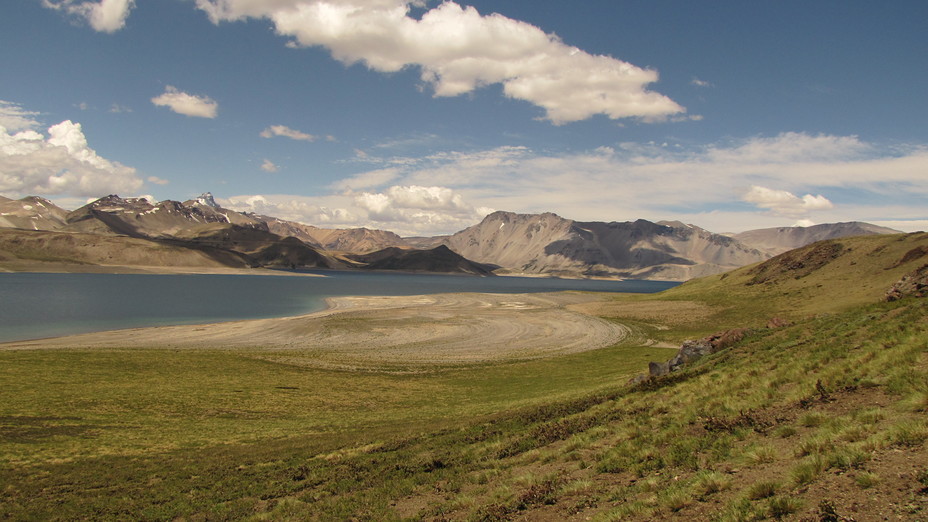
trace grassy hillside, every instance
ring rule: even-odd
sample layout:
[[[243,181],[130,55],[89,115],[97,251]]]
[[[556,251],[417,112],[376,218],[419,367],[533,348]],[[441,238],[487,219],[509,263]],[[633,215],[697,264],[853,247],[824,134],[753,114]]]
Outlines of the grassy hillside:
[[[0,271],[38,271],[79,266],[150,266],[204,268],[248,267],[244,259],[235,253],[207,246],[193,248],[152,240],[119,236],[10,229],[0,229]]]
[[[657,296],[618,296],[598,313],[631,326],[639,334],[626,344],[565,357],[409,375],[311,370],[259,360],[260,353],[209,351],[0,351],[0,388],[9,399],[0,403],[0,514],[11,519],[29,519],[344,520],[452,519],[457,520],[718,520],[804,519],[809,520],[918,520],[928,517],[928,301],[910,297],[888,303],[880,299],[893,282],[928,262],[928,234],[846,239],[817,244],[729,274],[693,281]],[[675,342],[732,327],[752,328],[744,340],[666,377],[631,386],[625,384],[651,360],[666,360],[674,351],[647,344],[646,338]],[[766,329],[770,317],[786,318],[792,325]]]

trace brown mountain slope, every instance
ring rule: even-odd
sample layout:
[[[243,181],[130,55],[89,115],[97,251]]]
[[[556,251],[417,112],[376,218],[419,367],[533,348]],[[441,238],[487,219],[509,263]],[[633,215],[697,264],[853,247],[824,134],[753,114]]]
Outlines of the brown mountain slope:
[[[445,241],[450,248],[467,258],[478,262],[499,265],[508,271],[535,274],[607,276],[676,280],[717,273],[763,260],[769,256],[727,237],[711,233],[697,227],[675,222],[660,224],[642,220],[621,223],[577,222],[549,213],[533,215],[496,212],[488,216],[479,224],[453,235]]]
[[[63,226],[68,212],[43,198],[31,196],[16,200],[6,198],[0,199],[0,228],[15,228],[33,230],[53,230]]]
[[[773,255],[778,254],[813,243],[817,241],[847,237],[880,234],[892,234],[899,233],[899,231],[862,222],[842,222],[844,223],[823,224],[806,227],[783,227],[752,230],[733,235],[736,240]]]
[[[360,254],[373,252],[391,247],[404,247],[409,246],[405,240],[393,232],[363,228],[347,229],[328,229],[280,219],[268,216],[253,215],[253,217],[265,223],[270,231],[279,235],[295,237],[307,243],[330,251],[356,253]]]
[[[153,240],[120,236],[62,232],[0,229],[0,268],[17,271],[22,270],[41,271],[45,269],[65,269],[69,266],[86,265],[139,267],[246,268],[250,265],[245,257],[237,253],[204,245],[196,247]]]

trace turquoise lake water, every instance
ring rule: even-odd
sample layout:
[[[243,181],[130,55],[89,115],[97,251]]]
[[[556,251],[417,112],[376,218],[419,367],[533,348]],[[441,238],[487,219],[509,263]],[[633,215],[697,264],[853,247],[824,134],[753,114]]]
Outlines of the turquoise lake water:
[[[72,334],[134,327],[201,323],[245,319],[289,316],[324,310],[326,297],[357,295],[386,296],[465,292],[504,293],[528,293],[570,290],[653,293],[675,286],[680,283],[655,281],[614,281],[503,277],[473,277],[444,275],[348,272],[317,272],[325,277],[282,277],[253,275],[54,274],[18,273],[0,273],[0,342],[50,337]]]

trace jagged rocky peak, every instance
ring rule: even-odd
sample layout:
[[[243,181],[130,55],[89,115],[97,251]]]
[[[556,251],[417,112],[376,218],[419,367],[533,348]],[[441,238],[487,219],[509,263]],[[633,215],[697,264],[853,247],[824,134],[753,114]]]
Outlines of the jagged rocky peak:
[[[220,205],[216,202],[211,192],[205,192],[196,198],[184,203],[190,205],[198,204],[199,205],[209,207],[215,209],[221,209]]]

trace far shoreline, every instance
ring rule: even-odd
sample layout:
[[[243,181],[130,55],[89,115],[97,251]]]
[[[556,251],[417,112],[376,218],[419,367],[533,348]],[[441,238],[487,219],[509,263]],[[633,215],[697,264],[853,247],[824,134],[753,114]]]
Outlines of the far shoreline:
[[[364,273],[455,276],[466,277],[493,277],[533,279],[610,281],[619,282],[637,280],[621,277],[614,277],[594,275],[571,274],[534,274],[522,272],[506,272],[483,275],[467,273],[417,270],[372,270],[352,269],[298,268],[299,269],[264,267],[255,268],[168,266],[123,265],[100,265],[60,263],[44,263],[40,266],[6,267],[0,266],[0,273],[73,274],[136,274],[169,275],[242,275],[328,277],[324,272],[343,273]],[[669,282],[683,282],[672,280],[665,280]]]
[[[242,275],[327,277],[323,274],[311,273],[304,273],[280,269],[264,268],[203,267],[175,267],[132,265],[87,265],[58,263],[41,266],[18,269],[0,268],[0,274],[7,273],[62,274],[121,274],[144,275]]]
[[[224,295],[218,303],[241,302],[238,298],[229,298],[230,292],[237,292],[242,288],[260,292],[261,300],[252,304],[259,307],[251,306],[251,310],[259,313],[243,313],[235,309],[229,313],[218,313],[201,315],[198,311],[205,309],[199,304],[203,302],[193,295],[214,295],[210,292],[191,295],[191,299],[185,299],[179,308],[172,306],[166,313],[163,308],[148,308],[149,304],[139,305],[141,299],[131,299],[135,304],[130,306],[131,312],[125,316],[120,312],[112,317],[124,317],[128,319],[120,324],[116,321],[109,321],[106,314],[101,315],[97,312],[91,317],[77,311],[85,307],[75,308],[64,303],[57,306],[57,311],[43,311],[29,307],[24,309],[33,311],[16,313],[38,314],[46,318],[41,321],[28,320],[23,323],[9,323],[10,328],[2,341],[4,343],[56,338],[84,333],[125,330],[142,327],[157,327],[161,325],[184,325],[220,322],[226,323],[242,320],[266,318],[283,318],[299,315],[320,313],[325,314],[344,308],[337,302],[346,296],[340,292],[350,289],[349,300],[361,300],[370,301],[377,300],[384,296],[397,296],[410,295],[408,291],[414,291],[416,295],[422,297],[439,293],[485,293],[498,294],[549,293],[570,294],[585,293],[642,292],[649,293],[662,290],[676,284],[654,286],[649,283],[662,283],[651,281],[641,281],[643,288],[638,288],[634,281],[620,280],[600,280],[553,278],[525,278],[514,276],[504,276],[488,278],[473,276],[471,278],[451,277],[447,274],[424,272],[414,272],[347,270],[326,271],[322,270],[309,272],[285,270],[247,269],[201,270],[187,268],[180,270],[152,270],[145,268],[134,267],[128,270],[113,270],[113,265],[74,273],[66,272],[21,272],[9,273],[8,277],[14,277],[18,274],[24,276],[30,275],[29,279],[15,280],[19,288],[25,288],[33,296],[55,295],[60,284],[67,284],[66,288],[71,288],[71,284],[52,276],[76,276],[74,288],[80,288],[81,296],[88,296],[92,299],[105,299],[111,302],[118,302],[122,299],[120,279],[89,279],[85,280],[81,275],[116,278],[123,274],[128,277],[157,275],[172,276],[202,275],[208,278],[239,275],[270,276],[308,276],[304,283],[299,283],[295,279],[291,284],[280,279],[273,283],[268,278],[267,283],[260,282],[260,278],[239,284],[230,280],[226,281],[204,279],[202,283],[184,283],[179,279],[174,282],[169,281],[163,284],[153,279],[148,284],[141,281],[129,283],[137,296],[147,295],[145,290],[139,289],[148,287],[153,289],[170,288],[174,289],[168,296],[187,296],[188,289],[206,287],[229,288],[229,292],[223,292],[215,295]],[[294,296],[309,296],[318,295],[318,299],[312,298],[305,303],[316,302],[311,307],[294,310],[279,310],[275,302],[284,303],[281,298],[292,300]],[[18,295],[14,292],[7,295],[9,305],[22,309],[16,304]],[[98,310],[94,302],[85,300],[91,310]],[[93,288],[105,289],[98,298]],[[380,284],[385,284],[386,293],[379,292]],[[406,279],[408,277],[428,277],[422,280]],[[443,278],[431,283],[431,277]],[[22,317],[38,317],[33,314]],[[352,278],[342,281],[343,276]],[[530,284],[531,279],[539,284]],[[4,274],[0,274],[0,280],[4,279]],[[632,284],[631,288],[626,288],[626,284]],[[548,279],[552,283],[542,283]],[[266,287],[269,291],[259,291]],[[295,297],[301,301],[304,297]],[[193,311],[187,311],[193,305]],[[155,319],[144,319],[149,316]],[[25,302],[33,302],[34,298]],[[68,326],[72,323],[78,326]],[[318,284],[310,281],[319,281]]]

